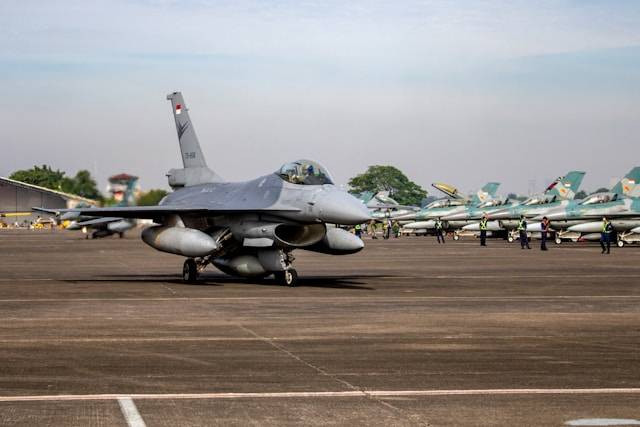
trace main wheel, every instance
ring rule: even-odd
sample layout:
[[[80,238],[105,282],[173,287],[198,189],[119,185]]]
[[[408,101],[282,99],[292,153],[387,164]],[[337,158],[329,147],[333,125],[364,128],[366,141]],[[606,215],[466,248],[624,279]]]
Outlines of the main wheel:
[[[618,240],[617,242],[617,246],[620,248],[624,247],[625,243],[623,240]]]
[[[453,236],[453,240],[458,241],[460,238],[460,236],[456,233],[454,233]]]
[[[183,267],[183,278],[184,282],[189,283],[194,283],[197,279],[198,274],[197,267],[196,263],[194,259],[188,258],[190,259],[185,260]]]
[[[294,269],[288,269],[288,270],[276,272],[274,274],[275,279],[281,284],[292,287],[296,286],[298,279],[297,271]]]
[[[507,240],[509,243],[513,243],[514,239],[515,238],[511,235],[508,235]]]
[[[562,243],[562,239],[558,236],[556,236],[555,239],[555,244],[560,245]]]

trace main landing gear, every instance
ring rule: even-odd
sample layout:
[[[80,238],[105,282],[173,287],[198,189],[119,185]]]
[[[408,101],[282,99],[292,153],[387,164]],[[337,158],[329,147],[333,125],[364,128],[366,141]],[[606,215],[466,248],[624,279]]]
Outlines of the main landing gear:
[[[197,259],[189,258],[184,261],[183,267],[183,281],[186,283],[195,283],[198,279],[200,272],[202,272],[210,262],[207,258],[201,258]]]
[[[188,283],[192,283],[196,282],[198,275],[198,270],[197,265],[194,259],[188,258],[190,259],[185,260],[183,267],[183,278],[184,282]]]
[[[274,276],[277,282],[283,285],[287,286],[292,287],[296,286],[298,279],[298,275],[296,269],[290,268],[284,271],[279,271],[274,273]]]

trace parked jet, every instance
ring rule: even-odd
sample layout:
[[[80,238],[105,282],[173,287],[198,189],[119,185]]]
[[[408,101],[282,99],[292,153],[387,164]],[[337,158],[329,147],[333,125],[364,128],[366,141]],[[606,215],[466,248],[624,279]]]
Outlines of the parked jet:
[[[545,214],[550,219],[552,228],[557,231],[556,242],[560,243],[562,238],[585,238],[585,235],[592,234],[596,237],[602,228],[602,216],[613,220],[612,223],[618,234],[620,246],[633,241],[637,241],[639,237],[631,230],[640,226],[640,167],[635,167],[629,172],[607,192],[595,193],[578,202],[572,203],[566,206],[559,207]],[[534,219],[541,219],[539,215]]]
[[[157,225],[146,228],[142,234],[142,241],[158,250],[187,257],[183,266],[183,279],[188,282],[194,282],[201,271],[210,264],[229,274],[245,277],[264,277],[273,274],[279,282],[291,286],[296,285],[297,273],[292,265],[294,248],[335,255],[351,254],[360,251],[364,245],[358,237],[340,228],[327,228],[326,223],[350,225],[360,224],[370,219],[369,212],[361,201],[335,186],[329,172],[315,161],[303,160],[287,163],[273,173],[240,183],[224,182],[221,177],[208,168],[181,92],[173,92],[166,97],[171,102],[184,168],[169,170],[169,184],[175,191],[167,196],[156,206],[60,210],[60,212],[77,212],[82,215],[101,217],[106,216],[127,218],[152,219]]]
[[[414,206],[408,206],[400,205],[397,201],[390,197],[388,191],[382,191],[377,193],[369,192],[364,192],[355,196],[365,204],[369,210],[372,219],[379,221],[389,218],[393,219],[399,216],[407,215],[420,209]]]
[[[137,222],[134,218],[108,217],[92,218],[89,216],[81,216],[76,212],[68,212],[60,216],[61,221],[71,221],[66,230],[82,230],[86,238],[100,238],[118,234],[120,238],[124,237],[125,232],[135,227]],[[122,200],[115,206],[120,207],[135,206],[134,188],[137,181],[137,176],[135,180],[131,180],[126,183],[126,188]]]
[[[404,229],[419,233],[421,232],[426,233],[430,230],[435,229],[435,219],[440,218],[456,213],[465,211],[470,206],[476,206],[480,204],[487,203],[494,198],[496,192],[500,184],[496,182],[489,182],[474,194],[463,199],[454,187],[439,183],[434,183],[433,186],[439,189],[449,196],[455,198],[450,198],[435,200],[424,208],[417,212],[406,215],[395,217],[399,220],[412,220],[415,221],[405,225]]]
[[[575,194],[578,190],[586,172],[578,171],[571,171],[564,177],[559,177],[547,188],[543,194],[530,197],[526,200],[520,203],[514,203],[506,207],[485,211],[489,217],[488,230],[496,233],[507,232],[508,241],[513,241],[514,237],[513,232],[517,227],[518,221],[522,214],[529,218],[532,217],[545,214],[556,207],[568,205],[570,200],[574,198]],[[479,231],[479,223],[475,222],[462,227],[464,231]]]

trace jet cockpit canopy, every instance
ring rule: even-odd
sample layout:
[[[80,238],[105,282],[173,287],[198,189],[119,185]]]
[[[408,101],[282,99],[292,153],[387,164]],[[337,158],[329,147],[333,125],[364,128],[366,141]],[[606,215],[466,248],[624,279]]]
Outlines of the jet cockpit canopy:
[[[589,196],[580,202],[581,205],[590,205],[595,204],[606,203],[611,202],[617,200],[617,194],[613,193],[597,193]]]
[[[281,167],[277,173],[282,179],[289,183],[301,185],[316,185],[333,184],[333,181],[328,171],[318,163],[310,160],[298,160],[298,161],[287,163]]]

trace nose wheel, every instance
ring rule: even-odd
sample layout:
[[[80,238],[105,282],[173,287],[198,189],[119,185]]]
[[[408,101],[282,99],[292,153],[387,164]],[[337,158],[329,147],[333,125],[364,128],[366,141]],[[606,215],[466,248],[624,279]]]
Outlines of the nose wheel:
[[[287,286],[292,287],[296,286],[298,279],[298,275],[295,269],[290,268],[290,269],[283,271],[274,272],[274,276],[277,282],[283,285]]]

